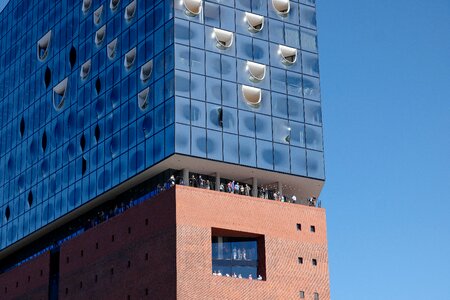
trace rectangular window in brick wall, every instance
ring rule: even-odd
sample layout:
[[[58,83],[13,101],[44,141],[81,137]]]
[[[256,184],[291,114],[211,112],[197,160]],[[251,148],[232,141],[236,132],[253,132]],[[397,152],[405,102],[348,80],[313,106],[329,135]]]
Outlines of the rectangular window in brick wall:
[[[265,267],[265,248],[264,235],[220,229],[212,229],[212,269],[213,275],[230,277],[247,279],[264,280],[266,272]]]

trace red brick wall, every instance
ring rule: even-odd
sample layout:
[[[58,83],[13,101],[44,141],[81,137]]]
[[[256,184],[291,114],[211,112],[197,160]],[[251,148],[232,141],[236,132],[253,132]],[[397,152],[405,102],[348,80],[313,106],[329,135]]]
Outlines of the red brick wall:
[[[35,258],[7,272],[0,275],[0,299],[31,299],[48,300],[49,269],[50,255],[48,251]]]
[[[138,206],[129,209],[123,214],[115,217],[103,223],[61,246],[60,270],[59,299],[129,299],[162,299],[175,299],[175,219],[174,192],[170,191]]]
[[[305,299],[313,299],[314,292],[318,292],[321,300],[329,299],[329,284],[325,213],[324,209],[260,199],[187,187],[177,186],[176,192],[177,204],[177,299],[299,299],[299,291],[305,291]],[[213,276],[211,262],[211,227],[261,234],[265,235],[267,281],[260,281]],[[310,232],[310,225],[315,225],[316,233]],[[317,259],[317,266],[313,266],[311,262],[313,258]],[[303,265],[298,264],[298,257],[303,257]],[[298,232],[296,224],[301,223],[302,230]]]
[[[321,300],[329,300],[329,286],[325,211],[322,209],[182,186],[172,189],[99,225],[62,245],[60,251],[59,299],[196,299],[299,299],[300,290],[305,292],[305,299],[313,299],[313,293],[318,292]],[[212,276],[211,233],[212,228],[253,233],[265,236],[266,280],[262,281]],[[0,276],[0,287],[7,287],[7,294],[0,290],[0,299],[32,299],[47,299],[49,264],[49,253]],[[310,225],[315,225],[316,233],[310,232]],[[312,258],[317,259],[317,266],[312,266]],[[303,264],[298,264],[298,257],[303,257]],[[297,223],[301,224],[302,230],[297,230]],[[30,283],[26,283],[29,274],[31,278]]]

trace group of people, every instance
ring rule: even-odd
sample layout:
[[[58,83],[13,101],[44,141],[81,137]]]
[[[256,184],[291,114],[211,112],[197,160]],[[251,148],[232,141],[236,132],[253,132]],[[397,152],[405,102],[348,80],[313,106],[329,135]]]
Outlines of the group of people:
[[[242,195],[248,196],[252,196],[252,187],[248,184],[240,183],[237,181],[232,180],[227,182],[228,183],[221,182],[218,189],[220,192],[224,192]],[[257,188],[257,195],[259,198],[266,199],[274,200],[282,202],[296,203],[298,198],[294,195],[290,196],[282,194],[281,192],[275,191],[263,186]],[[207,189],[214,189],[213,183],[208,179],[204,179],[200,174],[197,178],[195,175],[191,175],[189,182],[189,186]],[[175,182],[175,178],[173,178],[172,182]]]
[[[234,271],[232,275],[231,275],[227,273],[226,274],[222,274],[220,270],[216,271],[218,272],[214,271],[213,270],[213,275],[216,276],[222,276],[236,278],[245,278],[241,275],[243,274],[236,274]],[[253,274],[249,274],[247,278],[251,280],[253,280],[254,279],[252,275]],[[258,275],[257,280],[263,280],[263,277],[260,275]]]

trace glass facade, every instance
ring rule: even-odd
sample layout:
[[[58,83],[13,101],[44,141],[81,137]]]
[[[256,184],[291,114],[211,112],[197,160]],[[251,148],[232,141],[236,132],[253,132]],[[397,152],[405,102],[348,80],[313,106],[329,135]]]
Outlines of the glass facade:
[[[148,0],[11,0],[0,15],[0,250],[21,239],[175,153],[324,180],[322,127],[316,29],[314,0],[275,1],[288,3],[288,13],[267,0],[194,1]]]
[[[175,1],[174,41],[175,65],[175,152],[184,154],[253,167],[320,179],[324,179],[322,128],[315,12],[315,1],[269,1],[265,0],[203,1],[203,13],[191,14],[185,10],[187,1]],[[218,29],[232,34],[229,47],[219,46]],[[276,2],[288,3],[288,13],[283,15],[276,11]],[[284,56],[280,49],[294,50],[295,55],[294,62],[289,61],[289,55]]]

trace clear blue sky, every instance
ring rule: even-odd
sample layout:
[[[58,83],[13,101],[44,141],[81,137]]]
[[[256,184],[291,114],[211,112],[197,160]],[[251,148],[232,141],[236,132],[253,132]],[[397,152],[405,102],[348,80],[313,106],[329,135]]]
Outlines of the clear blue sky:
[[[318,0],[318,20],[325,148],[326,175],[327,179],[322,199],[327,209],[331,295],[333,300],[372,300],[450,299],[450,36],[450,0],[425,1],[421,0],[346,0],[334,1]]]
[[[331,290],[332,300],[372,300],[450,299],[450,51],[450,0],[425,1],[421,0],[345,0],[335,1],[317,0],[326,166],[327,183],[321,197],[327,209]],[[0,10],[6,1],[0,0]]]

